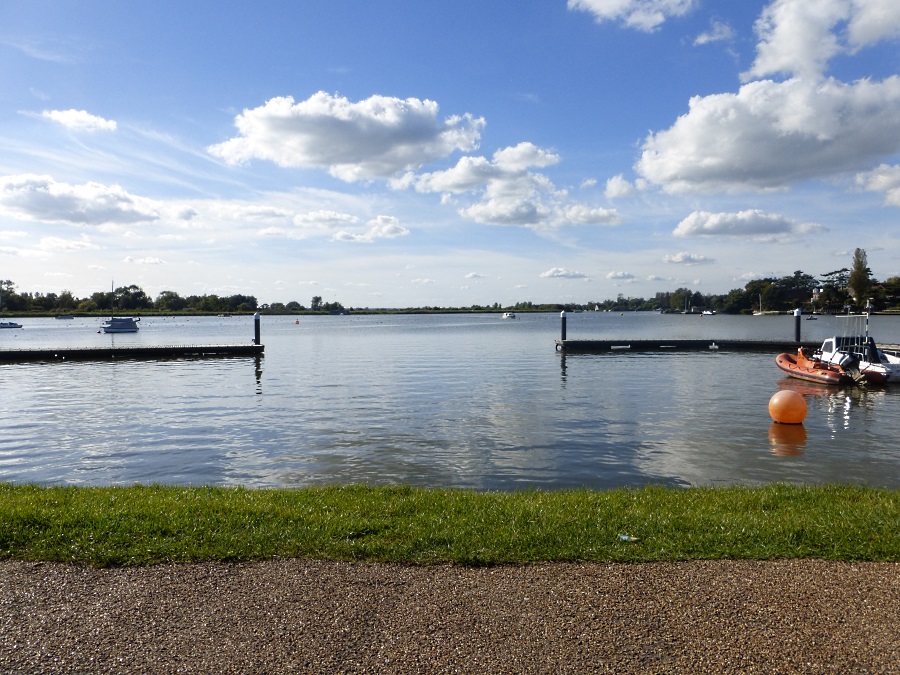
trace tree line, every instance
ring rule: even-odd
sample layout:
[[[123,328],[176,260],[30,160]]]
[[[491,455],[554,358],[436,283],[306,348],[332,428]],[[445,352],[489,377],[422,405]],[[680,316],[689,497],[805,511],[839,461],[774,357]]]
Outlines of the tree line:
[[[751,313],[757,311],[789,311],[799,308],[806,312],[840,313],[863,310],[870,301],[873,311],[900,310],[900,277],[892,276],[883,281],[876,280],[869,269],[865,250],[856,248],[851,266],[814,276],[798,270],[789,276],[752,280],[743,287],[724,294],[704,294],[684,287],[657,293],[651,298],[626,297],[621,293],[614,299],[563,304],[559,303],[539,304],[524,302],[503,306],[498,303],[460,308],[424,307],[399,310],[346,309],[340,302],[323,302],[322,296],[313,296],[308,307],[296,302],[261,304],[251,295],[218,296],[214,294],[181,296],[173,290],[162,291],[154,300],[136,285],[123,286],[107,292],[96,292],[86,298],[77,298],[69,291],[45,294],[16,291],[16,285],[10,280],[0,281],[3,311],[14,313],[66,314],[73,313],[93,314],[113,312],[207,314],[262,312],[268,314],[365,312],[386,311],[426,312],[519,311],[546,311],[575,310],[696,312],[707,310],[732,314]]]

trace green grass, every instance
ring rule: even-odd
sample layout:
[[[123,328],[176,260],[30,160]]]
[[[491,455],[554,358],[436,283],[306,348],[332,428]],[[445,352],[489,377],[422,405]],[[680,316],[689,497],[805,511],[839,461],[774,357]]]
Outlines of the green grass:
[[[235,488],[148,486],[88,488],[0,484],[0,559],[55,561],[101,566],[132,566],[170,562],[249,561],[280,557],[297,557],[396,562],[418,564],[446,563],[477,565],[547,561],[614,561],[627,562],[719,559],[820,558],[842,560],[900,561],[900,492],[851,486],[798,487],[778,484],[759,488],[738,487],[675,489],[658,488],[560,491],[488,492],[400,487],[378,488],[360,486],[281,490],[254,490]]]

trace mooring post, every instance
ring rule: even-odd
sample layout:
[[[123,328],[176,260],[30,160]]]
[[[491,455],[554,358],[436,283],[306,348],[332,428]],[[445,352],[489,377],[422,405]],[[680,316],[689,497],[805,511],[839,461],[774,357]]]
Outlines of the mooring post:
[[[796,343],[800,343],[801,339],[801,309],[794,309],[794,317],[795,339]]]
[[[260,345],[260,315],[257,311],[254,316],[254,345]]]
[[[560,312],[561,322],[561,340],[564,341],[566,340],[566,311],[564,310]]]

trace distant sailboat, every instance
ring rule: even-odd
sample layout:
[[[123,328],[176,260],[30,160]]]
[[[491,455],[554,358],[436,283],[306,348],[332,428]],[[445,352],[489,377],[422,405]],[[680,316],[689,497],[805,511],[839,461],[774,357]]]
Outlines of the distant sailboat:
[[[754,317],[755,316],[759,316],[764,315],[763,307],[762,302],[762,296],[763,295],[759,294],[759,310],[753,312]]]

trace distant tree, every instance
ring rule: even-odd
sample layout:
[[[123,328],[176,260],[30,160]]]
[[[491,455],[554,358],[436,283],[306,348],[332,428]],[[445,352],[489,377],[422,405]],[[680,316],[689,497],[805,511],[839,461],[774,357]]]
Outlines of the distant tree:
[[[885,280],[882,285],[884,290],[884,299],[885,303],[889,308],[900,304],[900,277],[896,276],[892,276]]]
[[[176,292],[167,290],[160,292],[154,304],[155,308],[161,311],[174,312],[180,311],[187,307],[187,300],[183,298]]]
[[[57,302],[57,308],[61,310],[71,310],[75,308],[77,301],[71,291],[65,290],[59,295]]]
[[[852,264],[850,270],[848,281],[848,287],[857,305],[861,307],[865,304],[873,285],[870,270],[867,263],[867,256],[865,250],[857,247],[854,252]]]
[[[321,296],[313,296],[311,303],[311,307],[310,307],[312,311],[320,311],[322,307],[322,300]]]

